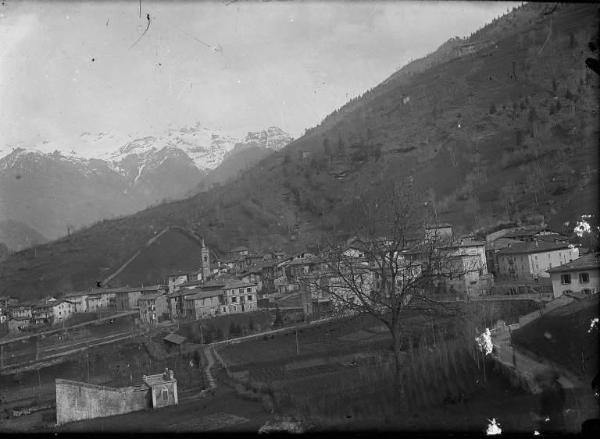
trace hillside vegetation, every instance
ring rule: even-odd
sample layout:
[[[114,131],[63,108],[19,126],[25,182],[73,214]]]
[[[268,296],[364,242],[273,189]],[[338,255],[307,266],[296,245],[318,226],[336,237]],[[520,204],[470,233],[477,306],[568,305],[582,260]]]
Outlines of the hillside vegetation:
[[[381,185],[407,177],[434,202],[439,216],[453,223],[459,232],[485,228],[509,221],[546,221],[555,228],[583,213],[595,213],[597,200],[598,76],[585,67],[585,58],[592,55],[587,46],[597,30],[598,6],[591,4],[528,4],[488,24],[467,39],[451,39],[440,50],[406,66],[378,86],[331,114],[320,124],[282,150],[266,157],[235,180],[182,201],[160,205],[128,217],[102,222],[60,240],[14,254],[0,265],[0,293],[19,296],[42,295],[70,288],[88,287],[105,272],[116,269],[153,235],[168,226],[184,227],[206,238],[207,245],[221,252],[243,244],[255,249],[282,248],[292,250],[315,245],[326,234],[349,232],[353,204],[377,191]]]

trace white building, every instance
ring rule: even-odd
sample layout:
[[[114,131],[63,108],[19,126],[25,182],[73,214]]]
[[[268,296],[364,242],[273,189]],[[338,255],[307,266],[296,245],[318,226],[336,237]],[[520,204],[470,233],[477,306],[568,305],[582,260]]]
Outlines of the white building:
[[[52,305],[53,323],[55,324],[66,320],[70,318],[76,311],[76,305],[70,301],[64,300],[58,300],[53,302],[52,301]]]
[[[257,310],[257,285],[252,283],[248,283],[240,281],[230,281],[225,284],[224,291],[224,301],[227,308],[227,313],[234,313],[254,311]]]
[[[497,269],[498,278],[505,280],[533,280],[544,277],[548,279],[549,275],[548,270],[566,264],[575,260],[579,257],[579,249],[567,243],[560,242],[532,241],[509,245],[497,253],[498,266]]]
[[[552,282],[553,294],[555,298],[564,294],[565,292],[570,293],[596,294],[600,289],[600,254],[596,253],[583,256],[571,262],[548,270]]]

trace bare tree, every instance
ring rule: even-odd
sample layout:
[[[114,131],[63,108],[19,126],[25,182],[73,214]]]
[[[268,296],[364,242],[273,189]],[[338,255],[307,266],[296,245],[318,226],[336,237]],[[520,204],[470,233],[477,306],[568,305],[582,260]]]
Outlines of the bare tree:
[[[400,377],[402,368],[403,328],[404,311],[409,309],[438,314],[454,312],[435,297],[434,291],[445,284],[446,279],[463,275],[468,271],[462,263],[457,263],[456,252],[449,237],[441,234],[441,228],[434,225],[437,221],[435,213],[419,194],[409,181],[402,184],[391,184],[379,193],[355,204],[352,215],[355,237],[349,241],[331,242],[323,256],[321,272],[304,277],[301,281],[302,286],[317,295],[330,298],[337,314],[369,314],[377,318],[388,328],[393,340],[393,349],[398,390],[402,392]]]

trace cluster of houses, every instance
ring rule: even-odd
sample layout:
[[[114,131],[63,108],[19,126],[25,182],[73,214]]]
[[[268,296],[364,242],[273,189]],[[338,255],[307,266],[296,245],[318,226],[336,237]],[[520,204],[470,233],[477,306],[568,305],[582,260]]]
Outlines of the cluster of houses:
[[[238,247],[230,251],[226,259],[215,263],[211,262],[211,253],[203,241],[198,271],[169,274],[164,284],[148,286],[112,288],[95,288],[85,291],[67,293],[58,298],[49,298],[34,303],[20,302],[10,297],[0,297],[0,323],[11,332],[24,331],[28,328],[64,322],[76,313],[92,313],[104,310],[115,312],[138,310],[141,322],[153,326],[164,320],[195,320],[213,316],[256,311],[262,301],[276,301],[296,293],[302,293],[310,298],[309,302],[332,301],[337,295],[326,294],[327,288],[309,288],[306,279],[319,279],[314,284],[335,286],[336,280],[328,267],[328,255],[305,252],[290,257],[282,252],[261,254],[251,253],[247,247]],[[443,286],[444,290],[465,297],[489,294],[495,286],[525,284],[547,287],[555,297],[568,293],[594,294],[598,292],[600,281],[599,254],[592,253],[581,256],[577,247],[569,243],[568,238],[542,227],[531,226],[501,230],[486,236],[486,240],[478,240],[471,236],[455,237],[451,224],[439,224],[425,228],[425,240],[434,236],[444,238],[438,247],[452,266]],[[360,239],[355,238],[348,241],[343,255],[356,261],[362,272],[372,275],[364,281],[369,283],[369,288],[379,289],[382,280],[375,271],[365,269],[372,263],[366,255]],[[402,259],[413,261],[419,261],[419,250],[407,248],[402,251]],[[410,265],[411,277],[418,274],[421,266],[419,262]]]

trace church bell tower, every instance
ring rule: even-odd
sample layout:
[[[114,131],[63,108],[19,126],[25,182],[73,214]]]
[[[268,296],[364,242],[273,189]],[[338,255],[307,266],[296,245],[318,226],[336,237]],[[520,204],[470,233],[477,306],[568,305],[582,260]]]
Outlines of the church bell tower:
[[[209,250],[205,244],[204,238],[202,238],[201,259],[201,266],[202,280],[205,282],[210,275],[210,257]]]

